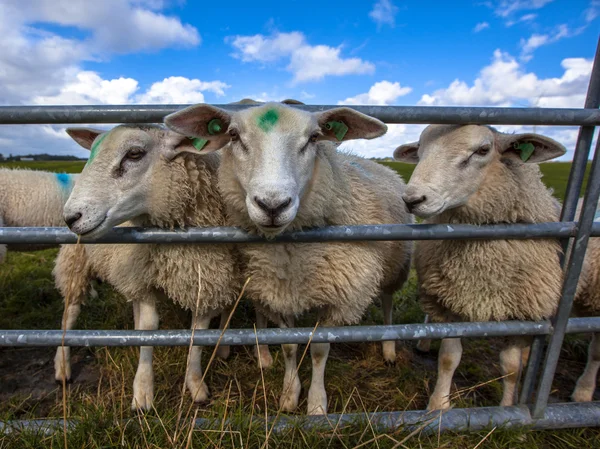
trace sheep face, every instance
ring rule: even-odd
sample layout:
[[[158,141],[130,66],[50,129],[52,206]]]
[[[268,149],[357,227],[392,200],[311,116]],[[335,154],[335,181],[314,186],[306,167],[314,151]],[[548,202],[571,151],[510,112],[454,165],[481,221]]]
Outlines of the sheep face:
[[[64,208],[64,219],[72,231],[78,234],[97,237],[109,231],[114,226],[148,213],[152,194],[152,180],[157,166],[165,163],[183,150],[195,150],[184,142],[188,139],[163,128],[149,125],[121,125],[109,131],[96,130],[85,128],[67,128],[68,134],[83,147],[91,150],[90,156]]]
[[[409,211],[422,218],[426,218],[438,215],[447,210],[465,205],[480,189],[492,171],[501,164],[511,166],[527,163],[537,163],[563,155],[566,151],[562,145],[551,139],[534,133],[520,134],[509,134],[501,133],[490,127],[478,125],[430,125],[422,133],[419,141],[398,147],[394,153],[394,158],[399,161],[417,164],[403,197]]]
[[[249,217],[261,232],[267,235],[279,234],[294,220],[301,205],[303,196],[310,187],[316,161],[323,141],[341,142],[349,139],[378,137],[386,132],[387,127],[379,121],[348,108],[338,108],[318,113],[310,113],[278,103],[269,103],[232,113],[207,105],[196,105],[165,117],[165,124],[178,133],[209,140],[202,151],[207,152],[226,147],[227,155],[232,159],[236,180],[245,195],[245,203]],[[210,123],[219,123],[219,133],[211,132]]]

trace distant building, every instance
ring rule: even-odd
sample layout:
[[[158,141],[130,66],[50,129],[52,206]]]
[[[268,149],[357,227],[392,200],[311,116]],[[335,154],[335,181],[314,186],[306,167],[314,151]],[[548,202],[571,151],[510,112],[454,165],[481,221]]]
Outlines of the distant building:
[[[17,160],[24,161],[34,161],[34,158],[32,157],[21,157]]]

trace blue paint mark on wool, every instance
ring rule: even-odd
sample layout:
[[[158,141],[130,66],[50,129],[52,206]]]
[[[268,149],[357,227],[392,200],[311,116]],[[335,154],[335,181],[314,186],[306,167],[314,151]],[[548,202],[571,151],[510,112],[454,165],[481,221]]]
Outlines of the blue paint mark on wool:
[[[370,173],[365,170],[365,169],[362,165],[355,161],[352,161],[348,164],[358,169],[365,177],[370,179],[371,177]]]
[[[55,175],[58,183],[61,187],[62,188],[66,190],[70,190],[72,187],[72,181],[70,175],[65,173],[58,173]]]

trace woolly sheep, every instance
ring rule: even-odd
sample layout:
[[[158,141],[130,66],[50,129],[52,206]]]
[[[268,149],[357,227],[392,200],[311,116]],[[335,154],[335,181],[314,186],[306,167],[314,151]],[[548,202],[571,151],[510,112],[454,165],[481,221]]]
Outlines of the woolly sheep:
[[[379,121],[348,108],[339,108],[317,113],[310,113],[278,103],[269,103],[233,113],[207,105],[195,105],[166,117],[165,124],[177,132],[210,140],[202,152],[209,152],[224,148],[219,173],[219,187],[227,206],[231,224],[270,238],[284,231],[318,226],[399,223],[413,222],[400,197],[406,185],[395,172],[377,163],[337,151],[334,142],[360,138],[370,139],[383,135],[388,127]],[[385,323],[391,324],[393,292],[402,286],[409,272],[411,246],[409,242],[384,242],[242,245],[241,252],[245,259],[245,275],[253,277],[245,291],[256,307],[281,327],[293,327],[295,317],[310,310],[319,310],[319,325],[326,326],[356,323],[376,296],[383,292]],[[324,371],[330,344],[311,344],[312,380],[308,395],[308,414],[327,413],[327,398],[324,383]],[[280,407],[289,412],[297,407],[301,388],[296,365],[297,345],[282,345],[286,364]],[[384,351],[387,359],[395,359],[394,342],[385,342]],[[216,119],[220,121],[222,132],[211,135],[209,123]]]
[[[0,227],[51,227],[64,225],[62,214],[64,205],[72,188],[77,175],[18,169],[0,169]],[[0,264],[5,260],[7,249],[6,245],[0,243]],[[10,245],[11,249],[28,250],[39,249],[31,245],[22,245],[16,246]]]
[[[410,211],[432,224],[461,223],[478,225],[504,223],[532,223],[558,221],[554,198],[542,182],[538,163],[565,154],[565,148],[555,140],[536,134],[505,134],[486,126],[431,125],[424,130],[419,141],[398,147],[393,154],[396,160],[417,164],[403,197]],[[546,320],[555,313],[562,285],[562,272],[559,262],[560,246],[556,240],[441,240],[418,242],[415,249],[415,262],[419,283],[419,295],[422,306],[434,322],[516,320]],[[427,409],[446,409],[450,407],[450,389],[453,375],[460,361],[462,350],[460,338],[442,340],[438,361],[438,379]],[[530,339],[510,338],[500,354],[500,363],[504,379],[504,390],[501,406],[513,405],[522,364],[528,357]]]
[[[579,282],[575,299],[573,305],[573,309],[576,315],[581,316],[600,316],[600,238],[590,238],[587,249],[583,267]],[[600,333],[593,333],[591,341],[589,345],[587,365],[583,373],[579,378],[571,397],[575,402],[583,402],[592,401],[596,386],[596,382],[598,371],[600,367]],[[597,209],[594,221],[600,221],[600,208]],[[580,201],[578,213],[581,208],[581,199]]]
[[[224,210],[217,188],[218,157],[214,155],[199,155],[189,139],[161,127],[146,125],[120,125],[107,132],[83,128],[68,129],[68,134],[83,147],[91,150],[90,157],[64,208],[65,220],[73,232],[83,236],[99,236],[127,219],[134,226],[180,227],[224,225]],[[78,312],[83,292],[82,284],[74,282],[93,275],[111,284],[134,305],[135,329],[158,329],[158,319],[155,303],[165,296],[193,313],[192,326],[198,329],[207,329],[211,318],[231,306],[240,291],[240,277],[232,247],[228,245],[102,245],[65,245],[61,250],[54,270],[57,286],[68,302],[67,329],[71,326]],[[151,409],[153,397],[152,347],[141,347],[139,366],[134,380],[132,408]],[[208,396],[208,389],[203,381],[200,361],[201,347],[193,346],[186,374],[186,385],[195,401],[204,401]],[[56,357],[57,376],[66,376],[60,347]]]

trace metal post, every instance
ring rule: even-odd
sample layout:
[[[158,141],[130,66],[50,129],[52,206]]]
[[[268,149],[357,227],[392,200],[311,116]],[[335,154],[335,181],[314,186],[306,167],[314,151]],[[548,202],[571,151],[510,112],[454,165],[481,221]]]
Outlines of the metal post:
[[[584,200],[576,237],[573,249],[570,254],[567,262],[561,298],[556,316],[554,320],[554,329],[547,352],[532,415],[539,417],[543,415],[548,399],[565,332],[585,255],[592,225],[600,193],[600,140],[596,147],[590,176]]]
[[[560,218],[560,222],[573,222],[588,160],[595,128],[591,126],[581,126],[579,132]],[[533,338],[526,374],[523,381],[521,395],[519,403],[524,404],[531,403],[535,383],[539,370],[546,341],[546,336],[537,336]],[[597,45],[584,106],[585,109],[597,109],[600,105],[600,38]],[[562,239],[563,256],[560,261],[564,268],[565,256],[568,252],[569,245],[572,244],[572,239]]]

